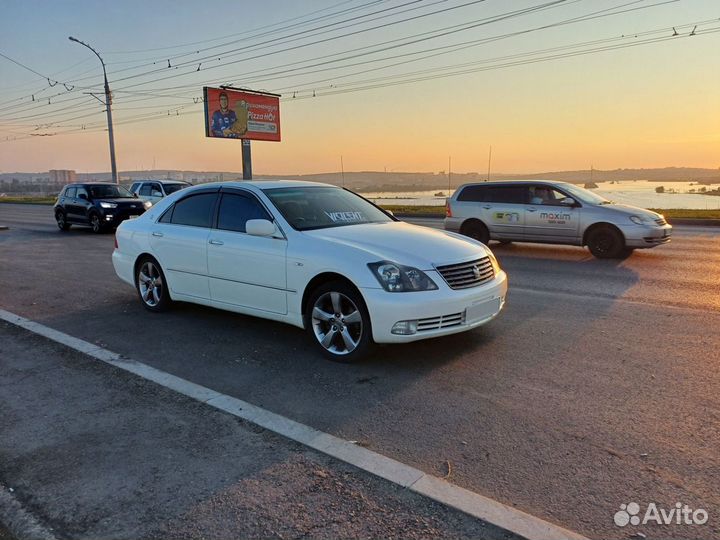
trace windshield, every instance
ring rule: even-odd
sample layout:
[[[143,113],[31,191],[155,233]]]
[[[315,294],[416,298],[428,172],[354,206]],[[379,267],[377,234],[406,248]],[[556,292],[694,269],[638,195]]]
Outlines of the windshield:
[[[100,185],[88,186],[91,198],[95,199],[108,198],[133,198],[133,196],[125,187],[112,184]]]
[[[381,210],[361,197],[349,191],[340,188],[319,186],[321,187],[296,187],[267,189],[263,190],[290,225],[297,230],[306,230],[371,223],[390,222],[391,218]]]
[[[169,183],[167,184],[163,184],[164,189],[166,194],[168,195],[180,190],[181,189],[185,188],[190,186],[190,184],[184,183]]]
[[[575,198],[584,203],[597,205],[612,204],[612,201],[609,200],[586,189],[572,184],[563,183],[562,188]]]

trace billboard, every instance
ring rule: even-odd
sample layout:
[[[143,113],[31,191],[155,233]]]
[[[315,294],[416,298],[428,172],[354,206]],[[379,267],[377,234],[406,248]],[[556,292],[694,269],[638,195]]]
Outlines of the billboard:
[[[280,141],[280,121],[279,96],[274,94],[258,93],[227,88],[221,88],[203,87],[205,111],[205,128],[206,136],[220,138],[274,141]]]

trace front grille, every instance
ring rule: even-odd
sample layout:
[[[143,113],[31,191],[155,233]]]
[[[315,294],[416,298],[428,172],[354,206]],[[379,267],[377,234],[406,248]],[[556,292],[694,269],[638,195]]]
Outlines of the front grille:
[[[660,218],[655,219],[656,224],[663,226],[667,225],[667,222],[664,217],[660,217]]]
[[[479,259],[463,263],[449,265],[437,266],[436,268],[448,285],[453,289],[462,289],[481,285],[493,279],[494,273],[492,263],[488,257],[484,257]]]
[[[434,317],[419,319],[417,328],[418,332],[433,330],[461,325],[463,322],[463,312],[455,313]]]

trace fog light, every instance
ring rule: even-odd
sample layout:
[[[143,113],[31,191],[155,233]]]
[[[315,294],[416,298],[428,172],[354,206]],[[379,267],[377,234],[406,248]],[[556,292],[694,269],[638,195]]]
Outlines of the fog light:
[[[113,215],[111,214],[109,214],[105,216],[105,218],[107,221],[111,221],[113,219]]]
[[[394,324],[391,330],[391,334],[404,335],[412,335],[417,333],[418,320],[410,320],[408,321],[400,321]]]

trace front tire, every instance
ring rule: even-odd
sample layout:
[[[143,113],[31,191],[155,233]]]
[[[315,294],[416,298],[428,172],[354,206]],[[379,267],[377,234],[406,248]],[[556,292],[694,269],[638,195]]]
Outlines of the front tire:
[[[92,232],[98,234],[103,232],[103,227],[99,214],[92,212],[89,217],[90,226],[92,230]]]
[[[172,305],[165,276],[159,264],[153,258],[145,257],[137,265],[136,277],[135,279],[137,292],[144,307],[150,311],[157,312],[161,312],[166,310]]]
[[[344,363],[351,363],[360,359],[369,352],[373,343],[370,319],[366,305],[360,294],[351,286],[341,281],[325,283],[312,292],[308,301],[305,318],[306,331],[325,357],[333,361]]]
[[[590,231],[587,240],[587,245],[590,251],[596,258],[605,259],[613,259],[622,258],[626,251],[625,241],[623,235],[615,228],[608,226],[600,226]]]
[[[61,231],[68,231],[71,226],[67,221],[66,214],[60,210],[55,213],[56,222],[58,227]]]
[[[467,236],[477,240],[486,245],[487,245],[490,239],[490,235],[488,229],[482,222],[478,221],[471,221],[468,223],[464,224],[461,229],[461,233]]]

